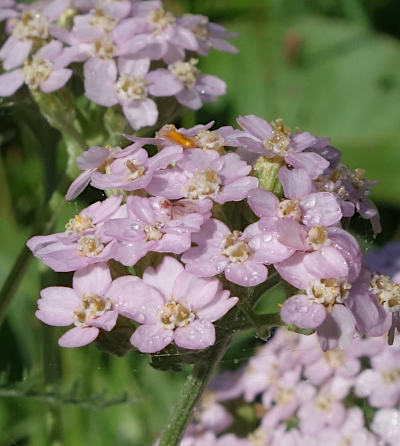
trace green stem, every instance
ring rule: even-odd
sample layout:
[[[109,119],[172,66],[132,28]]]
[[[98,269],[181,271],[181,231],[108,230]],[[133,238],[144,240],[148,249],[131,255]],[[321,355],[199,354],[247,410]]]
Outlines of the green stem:
[[[186,380],[177,401],[172,409],[168,422],[161,436],[159,446],[178,446],[184,433],[185,429],[195,407],[199,401],[211,377],[216,366],[217,365],[232,341],[233,334],[224,337],[210,348],[208,355],[195,365]]]

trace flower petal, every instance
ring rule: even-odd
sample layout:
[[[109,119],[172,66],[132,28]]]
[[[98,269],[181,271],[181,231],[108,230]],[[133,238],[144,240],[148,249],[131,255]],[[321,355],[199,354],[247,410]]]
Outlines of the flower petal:
[[[284,302],[281,308],[281,317],[285,323],[295,325],[300,328],[307,329],[312,329],[318,327],[324,322],[327,313],[323,305],[318,304],[311,302],[307,296],[299,294],[292,296]]]
[[[74,327],[61,336],[58,341],[58,344],[63,347],[71,348],[84,346],[90,343],[96,339],[99,333],[99,329],[95,327]]]
[[[198,350],[206,348],[214,344],[215,342],[215,328],[212,323],[195,320],[185,327],[177,328],[174,333],[174,341],[176,345],[182,348],[189,349]]]
[[[130,339],[131,344],[137,348],[140,351],[144,353],[154,353],[160,351],[173,341],[174,336],[174,332],[171,330],[167,330],[157,325],[142,325],[137,328],[133,334]]]

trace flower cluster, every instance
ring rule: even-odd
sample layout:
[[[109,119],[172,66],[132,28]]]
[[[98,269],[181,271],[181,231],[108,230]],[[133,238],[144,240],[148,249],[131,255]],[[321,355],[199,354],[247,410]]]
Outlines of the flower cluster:
[[[342,225],[343,217],[349,218],[355,211],[379,224],[375,209],[367,200],[369,182],[340,163],[340,153],[329,145],[329,140],[315,137],[307,132],[292,133],[280,120],[270,123],[251,115],[238,118],[242,130],[226,126],[212,131],[212,123],[179,130],[172,124],[165,125],[151,138],[127,136],[130,142],[125,148],[93,146],[76,160],[82,172],[69,188],[66,199],[74,199],[89,185],[105,191],[109,198],[91,205],[69,220],[63,233],[34,237],[27,243],[33,254],[57,272],[75,271],[74,282],[81,278],[89,282],[97,264],[102,272],[107,262],[117,262],[126,269],[132,267],[140,272],[148,265],[155,266],[165,254],[158,269],[146,269],[141,279],[126,274],[96,292],[73,289],[76,295],[68,306],[68,316],[62,322],[73,322],[79,329],[97,336],[98,328],[111,330],[117,313],[140,324],[130,340],[141,352],[157,352],[173,341],[181,348],[201,349],[215,343],[214,321],[222,317],[239,299],[230,296],[229,289],[247,305],[246,298],[255,287],[264,285],[271,270],[296,290],[283,303],[280,311],[283,322],[301,329],[316,330],[323,351],[346,347],[352,339],[361,335],[380,336],[390,331],[390,341],[399,322],[400,288],[387,277],[372,273],[363,265],[361,250],[356,240]],[[49,324],[58,325],[45,311],[59,312],[61,301],[48,297],[58,291],[46,291],[39,303],[42,307],[37,316]],[[347,173],[341,177],[335,170],[338,166]],[[92,300],[91,296],[101,296],[101,305]],[[329,184],[331,176],[335,175],[335,187]],[[358,178],[358,183],[348,181],[350,176]],[[104,317],[109,325],[98,326]]]
[[[343,350],[320,351],[315,334],[307,337],[279,328],[271,340],[261,347],[245,366],[233,372],[225,372],[214,379],[198,407],[182,441],[180,446],[200,446],[204,445],[219,446],[318,446],[322,444],[330,446],[346,445],[351,446],[394,446],[400,443],[400,413],[398,406],[400,399],[400,362],[399,358],[400,338],[396,337],[395,345],[389,348],[384,338],[357,339]]]
[[[48,93],[61,89],[73,75],[72,63],[83,63],[84,90],[86,97],[95,103],[107,107],[119,105],[133,129],[154,125],[158,118],[157,97],[173,97],[180,104],[193,110],[201,108],[203,102],[213,102],[219,96],[225,94],[226,86],[222,80],[214,76],[201,73],[196,55],[206,56],[211,48],[234,53],[237,49],[224,39],[235,37],[223,27],[209,21],[207,17],[200,15],[185,15],[178,17],[163,9],[162,1],[53,0],[49,2],[36,2],[23,6],[7,0],[0,10],[0,20],[7,20],[6,29],[9,36],[0,50],[0,59],[6,72],[0,75],[0,97],[12,96],[24,83],[33,91]]]

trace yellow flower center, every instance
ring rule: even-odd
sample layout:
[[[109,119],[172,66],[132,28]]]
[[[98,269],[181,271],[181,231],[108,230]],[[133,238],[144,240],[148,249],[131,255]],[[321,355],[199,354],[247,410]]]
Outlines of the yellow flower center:
[[[215,171],[207,167],[204,171],[199,171],[194,173],[193,177],[188,181],[184,187],[184,192],[186,197],[190,199],[202,199],[207,197],[214,196],[219,192],[222,181],[221,180]]]
[[[69,220],[66,224],[65,227],[67,235],[68,234],[78,233],[82,232],[87,229],[95,227],[92,221],[92,219],[83,214],[84,215],[77,215]]]
[[[183,327],[187,326],[190,322],[194,320],[195,316],[189,309],[182,304],[171,299],[168,304],[164,305],[161,309],[159,313],[160,320],[163,325],[165,329],[174,329],[179,327]]]
[[[239,240],[241,233],[240,231],[233,231],[233,233],[228,236],[224,239],[223,244],[222,254],[229,258],[230,262],[237,263],[241,263],[247,260],[249,255],[250,251],[246,243],[246,242]]]
[[[178,61],[173,63],[168,66],[168,68],[171,72],[178,80],[184,84],[184,86],[189,88],[194,86],[196,82],[197,77],[200,73],[199,69],[196,66],[199,60],[192,58],[190,60],[185,62],[183,61]]]
[[[111,309],[112,305],[111,299],[102,297],[95,294],[89,295],[83,295],[79,307],[73,312],[74,324],[77,326],[84,326],[90,321],[104,314],[106,311]]]

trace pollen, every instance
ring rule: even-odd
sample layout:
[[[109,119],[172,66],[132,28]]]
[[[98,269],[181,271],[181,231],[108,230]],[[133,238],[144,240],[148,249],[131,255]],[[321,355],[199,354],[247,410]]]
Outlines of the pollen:
[[[32,61],[26,60],[23,67],[23,72],[26,84],[32,89],[38,89],[42,82],[46,81],[50,75],[53,69],[53,65],[48,61],[37,57],[33,57]]]
[[[202,199],[208,197],[213,197],[219,192],[222,181],[216,172],[210,168],[206,168],[205,170],[201,171],[195,172],[191,180],[189,180],[184,187],[184,192],[186,197],[190,199]]]
[[[242,263],[248,259],[250,251],[245,241],[239,240],[240,236],[242,235],[240,231],[233,231],[233,233],[226,237],[223,242],[222,255],[223,255],[229,258],[230,262],[235,263]]]
[[[290,137],[290,128],[283,124],[283,120],[280,118],[272,122],[271,125],[273,130],[273,134],[272,138],[265,138],[263,145],[265,149],[274,153],[278,155],[282,156],[286,155],[291,142]]]
[[[32,39],[47,39],[48,35],[48,24],[46,19],[38,11],[34,10],[27,10],[21,13],[21,17],[17,22],[12,32],[13,35],[19,39],[25,40]]]
[[[344,278],[337,279],[319,279],[312,281],[311,285],[306,291],[308,296],[313,302],[324,305],[330,309],[337,303],[341,304],[348,298],[349,292],[351,288],[351,284]]]
[[[147,96],[147,86],[148,82],[143,78],[134,78],[126,74],[121,74],[115,86],[117,93],[127,100],[134,101],[143,101]]]
[[[391,280],[389,276],[384,275],[374,274],[371,280],[369,289],[373,294],[377,295],[379,301],[382,306],[386,309],[391,312],[395,312],[400,310],[400,284],[394,283]]]
[[[112,31],[117,21],[114,17],[107,14],[106,14],[102,8],[96,8],[92,14],[92,19],[91,17],[90,23],[91,25],[101,29],[108,33]]]
[[[160,222],[155,222],[154,224],[145,226],[143,230],[145,234],[145,240],[148,241],[157,241],[161,240],[164,234],[161,231],[164,225]]]
[[[102,297],[95,294],[89,295],[83,295],[79,307],[73,312],[74,324],[77,326],[86,326],[92,320],[98,317],[103,315],[104,313],[112,308],[112,303],[111,299]]]
[[[296,221],[300,221],[302,215],[298,200],[284,200],[279,203],[278,209],[277,209],[279,217],[283,218],[285,217],[289,217],[295,219]]]
[[[328,234],[326,227],[320,225],[316,225],[311,228],[308,233],[307,239],[311,245],[314,250],[316,250],[328,244],[329,243]]]
[[[98,57],[102,59],[112,59],[116,54],[117,49],[113,42],[107,37],[103,38],[104,39],[94,41],[92,46],[93,56]]]
[[[225,140],[219,135],[216,132],[207,130],[201,130],[195,135],[194,139],[196,142],[196,146],[204,150],[214,150],[221,154],[224,153]]]
[[[164,305],[161,309],[159,313],[160,320],[163,325],[165,329],[169,329],[172,330],[179,327],[184,327],[194,320],[195,316],[193,312],[181,303],[171,300],[168,304]]]
[[[126,179],[126,181],[132,181],[136,180],[140,178],[144,175],[146,169],[142,166],[137,166],[136,164],[136,160],[128,160],[124,163],[130,173],[128,173],[128,175]]]
[[[87,216],[83,214],[84,215],[77,215],[69,220],[65,225],[66,233],[69,234],[79,233],[91,228],[95,227],[92,221],[92,219]]]
[[[103,252],[104,246],[95,235],[87,235],[81,237],[78,242],[78,250],[81,255],[87,257],[94,257]]]
[[[178,61],[173,63],[168,66],[169,71],[174,75],[174,77],[184,84],[185,87],[190,88],[194,86],[196,82],[197,78],[200,73],[200,71],[196,66],[199,60],[192,58],[190,60],[185,62],[183,61]]]
[[[175,23],[176,19],[172,13],[160,8],[160,9],[151,10],[147,17],[148,22],[153,26],[153,34],[156,35],[161,33],[167,28]]]

